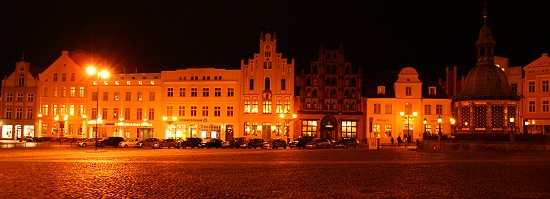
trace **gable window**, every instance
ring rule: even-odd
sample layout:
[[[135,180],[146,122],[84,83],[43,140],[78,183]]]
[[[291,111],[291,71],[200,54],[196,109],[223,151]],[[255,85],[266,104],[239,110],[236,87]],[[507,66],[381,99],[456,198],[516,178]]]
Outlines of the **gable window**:
[[[249,81],[249,90],[254,90],[254,81],[255,80],[251,79]]]
[[[425,105],[425,108],[424,113],[427,115],[431,115],[431,105]]]
[[[281,79],[281,90],[286,90],[286,79]]]
[[[174,88],[170,87],[168,88],[167,89],[167,97],[173,97],[173,94]]]
[[[529,83],[528,81],[528,92],[530,93],[534,93],[535,91],[535,83],[534,81],[530,81]]]
[[[383,86],[378,86],[377,89],[377,94],[381,94],[381,95],[385,94],[385,87]]]
[[[392,104],[385,104],[385,114],[392,114]]]
[[[264,90],[270,90],[270,78],[268,77],[266,77],[264,81],[265,86],[264,84]]]
[[[381,112],[381,104],[374,104],[374,114],[380,114]]]
[[[411,96],[412,94],[412,88],[410,87],[405,87],[405,92],[406,96]]]
[[[436,87],[429,87],[429,95],[436,95]]]

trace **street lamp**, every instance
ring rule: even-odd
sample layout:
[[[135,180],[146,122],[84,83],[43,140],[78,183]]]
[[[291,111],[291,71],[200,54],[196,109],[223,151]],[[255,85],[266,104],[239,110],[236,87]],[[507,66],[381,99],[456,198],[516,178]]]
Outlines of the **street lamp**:
[[[451,117],[450,119],[451,129],[451,135],[454,135],[455,131],[454,129],[456,121],[455,119]]]
[[[168,117],[167,116],[163,116],[163,121],[167,122],[168,126],[168,129],[169,127],[171,133],[174,137],[175,140],[175,136],[176,136],[174,131],[171,126],[171,124],[177,120],[177,117],[173,116],[172,119],[173,120],[168,120]]]
[[[56,122],[59,122],[58,137],[60,144],[60,148],[61,146],[62,139],[61,141],[62,135],[60,135],[64,132],[65,124],[65,123],[68,119],[68,115],[66,113],[63,118],[63,122],[62,120],[61,122],[59,116],[56,115],[54,119],[55,119]]]
[[[90,66],[86,68],[87,73],[90,75],[97,75],[96,92],[96,113],[95,132],[95,138],[97,143],[98,135],[98,124],[100,119],[99,118],[99,82],[100,78],[106,79],[109,75],[109,72],[106,70],[101,71],[97,71],[96,67],[92,66]],[[97,152],[97,144],[95,144],[95,149]]]
[[[427,134],[427,120],[425,117],[423,121],[424,127],[424,136],[427,136],[428,132]]]
[[[285,119],[285,114],[281,113],[279,117],[285,121],[286,133],[285,132],[287,139],[287,143],[291,142],[290,141],[289,136],[289,132],[290,122],[297,118],[297,114],[292,114],[292,118]]]
[[[511,128],[510,131],[510,142],[514,142],[515,140],[514,129],[515,131],[514,126],[515,119],[514,117],[510,117],[509,120]]]
[[[442,119],[440,115],[439,115],[437,119],[438,125],[439,125],[438,138],[438,149],[440,149],[441,145],[440,147],[441,143],[441,135],[442,131],[441,127]]]
[[[400,116],[404,118],[405,119],[407,119],[407,137],[406,141],[408,144],[411,138],[411,136],[410,129],[411,131],[410,124],[410,120],[417,116],[417,112],[413,112],[411,116],[411,114],[405,114],[405,112],[400,112]]]

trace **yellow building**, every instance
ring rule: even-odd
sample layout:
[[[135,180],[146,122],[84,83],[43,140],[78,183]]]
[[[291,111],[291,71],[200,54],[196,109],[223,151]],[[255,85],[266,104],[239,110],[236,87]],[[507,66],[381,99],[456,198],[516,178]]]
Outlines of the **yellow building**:
[[[250,138],[262,138],[265,140],[270,140],[274,138],[292,138],[296,137],[294,125],[297,122],[292,122],[291,115],[296,113],[294,109],[294,58],[290,62],[285,58],[283,58],[281,53],[277,53],[277,41],[276,36],[269,33],[263,34],[260,35],[259,53],[255,53],[253,57],[247,60],[241,60],[242,85],[240,99],[242,109],[239,112],[240,121],[243,128],[236,134]],[[281,113],[287,120],[280,118]]]
[[[422,134],[431,135],[436,135],[440,132],[444,135],[451,135],[451,100],[439,84],[419,75],[415,69],[410,67],[405,67],[399,73],[390,71],[384,71],[379,73],[373,78],[368,81],[366,85],[366,103],[367,133],[367,138],[372,140],[379,138],[382,145],[390,143],[392,136],[395,142],[399,138],[404,141],[414,142],[423,138]],[[438,124],[438,117],[441,117],[443,122]]]
[[[546,135],[550,134],[550,84],[549,86],[550,78],[550,58],[546,52],[542,56],[524,67],[525,76],[522,101],[524,121],[519,120],[518,123],[524,124],[523,132],[537,134],[541,133]]]

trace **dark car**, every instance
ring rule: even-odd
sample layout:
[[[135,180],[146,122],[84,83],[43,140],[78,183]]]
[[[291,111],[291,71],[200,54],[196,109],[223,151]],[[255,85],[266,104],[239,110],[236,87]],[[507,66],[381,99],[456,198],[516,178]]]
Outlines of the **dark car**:
[[[255,148],[262,148],[262,149],[264,148],[265,140],[264,140],[260,138],[255,138],[251,139],[248,143],[248,146],[246,146],[250,149],[251,148],[257,149]]]
[[[184,149],[188,147],[193,148],[201,148],[203,142],[201,138],[188,138],[184,141],[180,142],[179,146],[176,146],[176,148],[180,147]]]
[[[346,149],[351,147],[354,148],[358,148],[359,146],[359,141],[355,138],[344,138],[344,139],[336,141],[335,145],[334,143],[334,148],[344,148]]]
[[[212,139],[207,139],[203,141],[202,146],[202,148],[218,148],[222,147],[222,145],[223,141],[220,139],[214,138],[210,138]]]
[[[153,145],[153,144],[158,142],[160,140],[157,138],[147,138],[147,139],[140,141],[135,145],[136,148],[140,148],[149,147]]]
[[[305,149],[307,144],[308,143],[314,139],[315,138],[317,137],[309,136],[304,136],[299,138],[298,137],[298,142],[296,144],[296,148],[300,149],[301,148]]]
[[[120,142],[124,141],[124,138],[120,137],[109,137],[105,138],[99,142],[100,141],[96,142],[97,147],[98,146],[112,146],[116,148],[117,148]]]
[[[287,145],[286,141],[283,139],[273,139],[271,143],[271,148],[274,149],[279,149],[277,148],[282,147],[284,149],[286,149]]]
[[[153,144],[151,147],[155,149],[162,149],[164,147],[171,148],[175,148],[176,140],[171,138],[169,138],[161,141],[159,141]]]
[[[240,137],[236,138],[233,138],[233,139],[229,141],[229,147],[232,148],[244,148],[248,147],[248,142],[249,142],[248,138],[244,137]]]

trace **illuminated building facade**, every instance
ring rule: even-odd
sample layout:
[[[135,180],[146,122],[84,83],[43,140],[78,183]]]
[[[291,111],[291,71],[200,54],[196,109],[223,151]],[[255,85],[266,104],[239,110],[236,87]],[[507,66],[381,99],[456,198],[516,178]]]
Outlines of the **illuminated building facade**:
[[[38,82],[37,80],[31,71],[30,63],[23,60],[15,63],[15,71],[10,75],[2,80],[2,85],[1,94],[2,98],[0,101],[1,115],[2,113],[0,124],[2,128],[1,132],[0,139],[13,140],[29,136],[32,137],[36,136],[36,126],[35,122],[37,117],[36,106],[38,100],[37,95]]]
[[[294,107],[294,58],[289,63],[287,59],[282,57],[282,53],[277,53],[277,43],[276,34],[267,33],[260,36],[259,49],[259,53],[254,53],[254,57],[247,60],[241,60],[241,83],[242,87],[239,101],[241,104],[239,114],[242,128],[238,134],[250,138],[257,137],[266,140],[270,140],[274,138],[280,138],[284,139],[297,137],[295,125],[300,119],[300,115],[294,122],[280,118],[280,113],[286,118],[291,118],[291,115],[296,113]]]
[[[523,90],[522,106],[524,115],[523,120],[517,120],[524,125],[523,132],[536,134],[541,133],[546,135],[550,135],[550,92],[549,88],[550,76],[550,58],[546,52],[542,56],[524,67],[525,77],[525,82]]]
[[[426,77],[420,76],[414,68],[410,67],[405,67],[400,72],[384,71],[378,73],[366,83],[366,108],[367,128],[367,139],[375,138],[379,139],[381,144],[389,144],[392,137],[396,141],[399,136],[404,141],[416,142],[414,141],[423,139],[423,134],[430,135],[436,135],[440,133],[447,135],[451,134],[451,126],[450,122],[451,114],[451,100],[440,85],[436,82],[432,81]],[[437,120],[440,116],[443,121],[440,126]]]
[[[343,138],[356,138],[360,140],[365,140],[365,120],[362,103],[363,96],[362,95],[362,73],[360,69],[353,68],[351,62],[346,62],[344,58],[344,51],[342,46],[337,49],[326,49],[322,46],[319,51],[319,59],[311,62],[310,67],[307,72],[303,71],[297,76],[296,87],[300,89],[296,102],[300,124],[299,136],[312,136],[329,139],[339,140]]]

